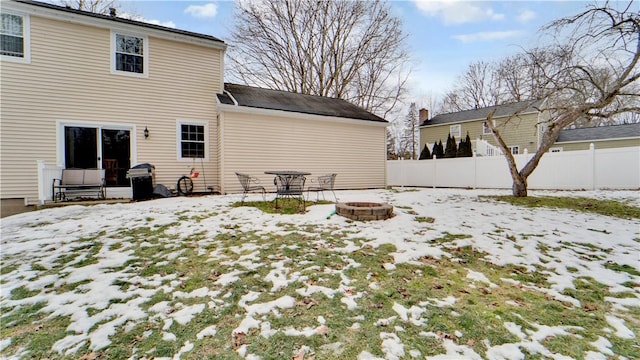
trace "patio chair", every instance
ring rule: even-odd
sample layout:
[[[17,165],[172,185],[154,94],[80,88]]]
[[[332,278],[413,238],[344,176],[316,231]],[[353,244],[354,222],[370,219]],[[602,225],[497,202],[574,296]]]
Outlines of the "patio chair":
[[[312,179],[311,182],[318,185],[309,186],[307,190],[307,200],[309,200],[310,192],[315,191],[317,195],[316,202],[319,200],[319,195],[321,192],[323,196],[323,200],[325,200],[324,192],[325,190],[333,192],[335,202],[337,203],[337,199],[336,195],[334,191],[335,177],[336,179],[337,174],[333,173],[333,174],[318,176],[316,180]]]
[[[243,204],[246,197],[249,192],[261,192],[263,197],[263,201],[267,202],[266,201],[266,191],[264,187],[260,185],[251,185],[254,184],[258,184],[260,180],[255,177],[246,174],[235,172],[236,175],[243,189],[243,194],[241,204]]]
[[[278,198],[283,199],[288,198],[297,200],[301,203],[303,207],[303,212],[306,208],[306,205],[303,192],[304,192],[304,184],[306,180],[306,177],[301,175],[277,175],[274,179],[274,184],[276,187],[277,192],[276,193],[275,206],[277,210],[278,206]]]

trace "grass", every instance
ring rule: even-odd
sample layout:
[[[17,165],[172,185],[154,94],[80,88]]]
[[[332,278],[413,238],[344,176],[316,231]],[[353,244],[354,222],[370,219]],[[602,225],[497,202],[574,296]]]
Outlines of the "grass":
[[[283,219],[277,232],[243,231],[231,219],[213,236],[195,230],[185,236],[180,235],[180,222],[160,226],[146,225],[81,239],[71,254],[55,258],[50,269],[34,259],[28,268],[38,274],[32,279],[100,264],[100,250],[131,252],[131,259],[121,267],[107,269],[107,273],[119,271],[122,275],[111,283],[123,292],[145,289],[154,291],[140,306],[149,316],[117,326],[108,347],[92,351],[88,343],[80,344],[76,352],[66,355],[51,351],[53,344],[73,332],[67,328],[72,322],[71,316],[51,316],[43,311],[45,304],[37,298],[49,292],[65,295],[82,294],[91,281],[63,282],[37,289],[24,286],[13,288],[9,297],[12,302],[2,302],[0,338],[12,340],[0,353],[0,357],[9,357],[26,350],[22,358],[90,359],[105,358],[174,357],[188,341],[194,348],[183,354],[181,359],[242,359],[237,350],[260,355],[262,359],[291,359],[304,348],[308,348],[306,359],[355,359],[364,351],[384,359],[381,333],[394,333],[404,345],[407,359],[410,350],[419,351],[422,357],[446,353],[445,341],[468,348],[484,356],[489,346],[533,341],[537,333],[546,326],[563,330],[558,335],[546,334],[540,342],[548,351],[577,359],[583,358],[588,351],[597,351],[591,343],[602,337],[609,340],[616,355],[638,359],[638,339],[622,339],[611,334],[605,316],[615,313],[636,334],[640,334],[640,307],[631,307],[627,313],[614,309],[608,298],[632,298],[637,291],[638,268],[605,261],[603,266],[610,271],[633,277],[628,292],[613,291],[596,279],[578,276],[579,268],[569,266],[568,271],[576,275],[573,285],[561,294],[581,301],[578,307],[557,300],[539,289],[550,289],[550,270],[540,265],[533,270],[515,265],[497,266],[486,261],[487,254],[471,246],[457,244],[471,238],[463,229],[443,233],[431,242],[446,253],[441,258],[426,256],[410,263],[394,264],[395,246],[370,244],[367,239],[354,237],[354,230],[337,226],[293,225]],[[294,298],[296,304],[253,316],[262,326],[238,334],[237,330],[248,312],[239,302],[252,292],[258,295],[246,304],[264,303],[286,297]],[[286,202],[281,209],[274,209],[274,202],[246,202],[232,207],[250,206],[272,214],[295,214],[300,210],[295,202]],[[169,322],[173,315],[186,307],[202,304],[203,308],[187,323]],[[183,212],[175,216],[206,227],[208,219],[219,212]],[[605,252],[600,248],[583,244],[572,246],[568,242],[557,245],[578,253]],[[3,259],[1,272],[4,276],[13,274],[21,268]],[[438,224],[438,218],[410,214],[417,223]],[[210,325],[216,325],[215,335],[199,339],[196,334]],[[404,319],[394,308],[422,309]],[[85,308],[88,316],[101,316],[107,309]],[[205,296],[179,296],[203,288],[209,291]],[[512,333],[505,324],[520,328],[524,341]],[[470,273],[482,273],[490,283],[469,278]],[[548,206],[572,202],[537,201],[535,206]],[[237,272],[237,281],[221,282],[225,275]],[[130,298],[112,299],[110,306],[124,305]],[[137,277],[159,281],[154,285],[145,284]],[[538,353],[526,353],[527,358],[546,358]],[[168,306],[157,313],[150,310],[163,304]],[[540,243],[540,252],[551,250]],[[310,292],[320,286],[325,292]],[[348,308],[349,299],[358,306]],[[267,327],[278,331],[270,336]],[[601,207],[589,206],[587,212]],[[525,240],[539,235],[527,234]],[[113,320],[108,316],[102,323]]]
[[[640,207],[636,207],[622,202],[611,200],[601,200],[579,197],[563,197],[541,196],[513,197],[515,196],[482,196],[484,197],[510,203],[514,205],[533,208],[538,207],[565,209],[588,213],[592,213],[626,219],[640,219]]]
[[[286,198],[278,200],[278,206],[276,207],[275,201],[267,201],[245,202],[244,203],[238,202],[231,204],[232,207],[240,207],[244,206],[257,208],[265,213],[276,214],[283,214],[287,215],[296,214],[304,212],[302,203],[295,199]],[[333,202],[323,200],[315,202],[309,201],[305,201],[306,207],[318,204],[333,204]]]

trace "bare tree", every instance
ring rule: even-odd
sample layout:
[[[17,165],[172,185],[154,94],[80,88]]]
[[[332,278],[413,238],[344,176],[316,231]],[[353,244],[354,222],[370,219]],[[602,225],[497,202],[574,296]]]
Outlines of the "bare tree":
[[[121,7],[117,0],[60,0],[55,2],[59,3],[64,6],[67,6],[73,9],[87,11],[100,14],[107,15],[109,14],[111,8],[120,9]]]
[[[483,61],[478,61],[470,64],[464,74],[458,78],[456,87],[448,92],[444,95],[442,108],[446,112],[453,112],[466,110],[476,108],[487,107],[503,101],[501,94],[501,88],[498,83],[499,76],[495,64]]]
[[[506,158],[513,181],[513,196],[527,196],[527,180],[539,163],[542,157],[555,142],[561,130],[581,121],[596,119],[610,119],[621,114],[640,111],[640,15],[635,10],[635,5],[632,0],[625,9],[620,10],[611,7],[608,1],[601,6],[593,4],[585,11],[575,16],[554,21],[542,30],[551,33],[553,42],[545,51],[529,51],[524,54],[529,60],[530,71],[539,75],[536,90],[544,104],[539,110],[548,112],[549,120],[541,124],[542,136],[539,147],[528,162],[519,170],[513,156],[493,123],[493,112],[488,116],[486,122]]]
[[[405,94],[410,67],[409,57],[405,45],[406,35],[401,28],[401,21],[392,15],[390,7],[382,1],[344,1],[275,0],[271,1],[241,1],[237,3],[235,28],[231,37],[229,55],[230,76],[248,84],[307,94],[342,98],[384,117],[401,101]]]

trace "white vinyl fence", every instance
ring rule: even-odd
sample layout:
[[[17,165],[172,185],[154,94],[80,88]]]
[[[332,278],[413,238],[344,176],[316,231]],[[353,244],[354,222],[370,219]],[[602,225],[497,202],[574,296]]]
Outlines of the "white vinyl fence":
[[[592,143],[590,150],[546,153],[528,180],[528,189],[586,190],[603,189],[640,189],[640,147],[633,147],[595,150]],[[461,158],[426,160],[387,160],[387,186],[485,188],[511,188],[513,183],[504,156],[481,157],[476,156],[468,158]],[[514,155],[519,169],[533,156],[530,154]]]

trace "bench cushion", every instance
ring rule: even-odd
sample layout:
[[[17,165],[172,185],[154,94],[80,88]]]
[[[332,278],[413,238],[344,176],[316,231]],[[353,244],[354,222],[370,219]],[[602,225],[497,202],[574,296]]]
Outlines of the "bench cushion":
[[[61,185],[84,185],[84,169],[63,169],[62,174]]]

